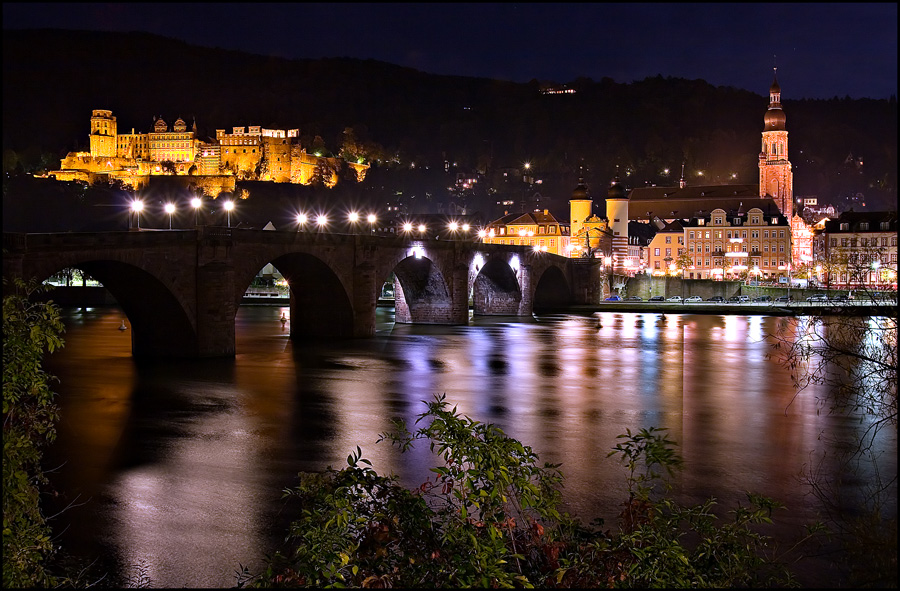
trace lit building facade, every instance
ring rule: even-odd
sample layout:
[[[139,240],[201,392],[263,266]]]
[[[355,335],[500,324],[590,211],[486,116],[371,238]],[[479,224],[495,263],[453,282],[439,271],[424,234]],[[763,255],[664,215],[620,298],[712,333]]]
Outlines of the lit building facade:
[[[897,289],[897,212],[844,212],[835,219],[824,221],[814,235],[813,256],[817,280],[821,284],[832,288],[853,289]]]
[[[666,224],[656,232],[645,251],[646,255],[645,268],[653,275],[664,275],[668,273],[674,273],[677,259],[685,252],[685,237],[684,222],[677,220],[662,223]]]
[[[483,242],[490,244],[504,244],[528,246],[540,251],[563,256],[570,256],[569,239],[570,224],[559,221],[547,210],[533,212],[509,214],[490,223],[483,230]]]
[[[747,211],[727,212],[722,209],[713,210],[710,214],[692,218],[684,228],[686,251],[692,262],[686,269],[686,279],[731,279],[747,276],[770,281],[789,276],[790,270],[788,266],[791,246],[790,227],[785,217],[779,213],[766,214],[762,209],[754,207]]]

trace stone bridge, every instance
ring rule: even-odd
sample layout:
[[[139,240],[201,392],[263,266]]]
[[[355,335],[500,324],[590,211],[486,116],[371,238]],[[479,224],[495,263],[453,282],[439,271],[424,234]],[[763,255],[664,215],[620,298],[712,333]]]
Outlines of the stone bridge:
[[[159,357],[215,357],[235,355],[235,315],[244,294],[254,277],[268,262],[275,266],[290,284],[291,339],[368,337],[374,335],[376,303],[384,282],[394,275],[396,323],[467,325],[470,305],[475,315],[531,316],[533,310],[601,301],[601,267],[592,261],[572,259],[534,251],[527,247],[458,241],[420,240],[393,237],[201,227],[195,230],[30,234],[4,234],[3,277],[19,276],[43,281],[65,268],[78,268],[105,285],[130,319],[133,355]]]

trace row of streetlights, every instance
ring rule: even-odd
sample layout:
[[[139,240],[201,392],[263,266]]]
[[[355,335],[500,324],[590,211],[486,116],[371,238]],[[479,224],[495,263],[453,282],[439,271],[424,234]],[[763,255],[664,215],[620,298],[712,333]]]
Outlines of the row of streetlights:
[[[145,208],[145,204],[141,199],[136,199],[131,202],[131,211],[136,214],[137,228],[140,229],[140,216]],[[164,210],[169,219],[169,229],[172,230],[172,218],[177,209],[175,204],[171,202],[164,203]],[[195,226],[199,221],[199,211],[202,205],[202,201],[199,197],[195,197],[190,201],[195,213]],[[235,207],[234,201],[229,200],[225,200],[223,204],[223,208],[226,212],[227,222],[228,227],[230,227],[230,216]]]
[[[137,228],[140,229],[140,216],[145,208],[144,202],[138,198],[131,202],[131,210],[136,216]],[[410,222],[406,222],[402,227],[403,232],[408,235],[417,230],[423,237],[428,228],[424,223],[416,226]],[[452,221],[447,225],[447,229],[454,234],[460,231],[468,233],[471,229],[468,223],[459,224],[458,222]],[[172,230],[172,220],[177,208],[173,202],[166,202],[163,209],[169,218],[169,229]],[[301,212],[295,217],[298,225],[298,230],[303,230],[312,219],[305,213]],[[195,226],[199,221],[199,212],[203,203],[199,197],[195,197],[190,201],[195,213]],[[325,229],[330,221],[326,214],[318,214],[314,220],[316,226],[320,229]],[[227,219],[227,226],[230,227],[230,216],[235,207],[234,201],[224,200],[223,206]],[[362,216],[357,212],[351,210],[346,219],[354,226],[360,222]],[[377,216],[373,213],[369,213],[366,218],[372,232],[374,235]],[[486,237],[483,229],[477,234],[481,238]]]

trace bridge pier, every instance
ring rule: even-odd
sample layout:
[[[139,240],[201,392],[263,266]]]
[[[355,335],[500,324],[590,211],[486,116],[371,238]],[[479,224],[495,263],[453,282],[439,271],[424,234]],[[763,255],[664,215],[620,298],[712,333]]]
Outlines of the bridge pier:
[[[196,313],[197,357],[226,357],[235,355],[235,329],[234,322],[236,311],[234,276],[234,266],[221,262],[212,262],[197,269],[197,300]]]

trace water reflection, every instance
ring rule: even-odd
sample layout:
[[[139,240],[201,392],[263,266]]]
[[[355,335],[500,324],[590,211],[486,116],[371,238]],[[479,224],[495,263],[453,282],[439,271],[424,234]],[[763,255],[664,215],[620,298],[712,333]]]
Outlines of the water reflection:
[[[412,426],[427,399],[440,393],[472,419],[494,423],[535,449],[544,461],[563,463],[567,508],[586,520],[602,517],[613,523],[625,494],[624,471],[607,453],[626,428],[667,427],[685,459],[687,469],[675,480],[677,498],[692,503],[715,495],[723,507],[734,506],[748,489],[777,498],[791,507],[787,522],[799,525],[815,513],[796,477],[824,431],[851,427],[838,419],[817,413],[813,396],[795,397],[788,372],[766,356],[779,319],[763,317],[640,314],[550,315],[523,322],[514,318],[476,318],[469,327],[393,326],[391,312],[380,309],[375,338],[328,344],[292,343],[280,318],[286,307],[240,307],[237,318],[237,356],[233,359],[136,364],[130,355],[130,336],[117,331],[122,312],[112,309],[67,314],[67,347],[52,357],[48,368],[59,376],[63,419],[51,459],[64,465],[52,478],[69,501],[77,494],[88,503],[61,516],[71,527],[64,538],[87,554],[108,552],[119,565],[146,564],[154,586],[232,586],[239,562],[257,569],[276,543],[291,515],[284,511],[279,491],[293,484],[296,472],[341,465],[358,444],[380,473],[396,472],[409,487],[424,481],[433,462],[426,448],[405,454],[375,440],[400,417]]]

